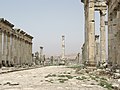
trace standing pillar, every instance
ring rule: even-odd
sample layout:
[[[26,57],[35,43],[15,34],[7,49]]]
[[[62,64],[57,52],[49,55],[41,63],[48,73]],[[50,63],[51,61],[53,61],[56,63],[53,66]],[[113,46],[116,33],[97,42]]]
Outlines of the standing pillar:
[[[0,28],[0,68],[2,65],[2,30]]]
[[[31,64],[33,63],[32,56],[32,42],[30,42],[29,47],[30,53],[29,53]]]
[[[7,35],[7,61],[6,62],[7,66],[10,66],[10,32],[8,32]]]
[[[13,33],[12,42],[12,60],[14,66],[15,64],[15,53],[16,55],[15,46],[15,35]]]
[[[25,38],[23,41],[23,54],[24,52],[23,56],[24,60],[24,64],[26,64],[26,53],[25,55],[26,49],[26,45],[25,47],[26,43]]]
[[[117,28],[117,63],[120,67],[120,59],[119,61],[120,57],[120,49],[119,51],[120,47],[120,4],[119,7],[117,9],[117,21],[118,19]]]
[[[99,39],[99,35],[95,35],[95,61],[97,66],[99,66],[100,62],[100,46]]]
[[[29,58],[29,45],[28,47],[29,44],[27,40],[26,42],[26,52],[27,50],[26,54],[27,53],[26,57],[27,63],[28,65],[30,63]]]
[[[24,47],[23,42],[23,38],[21,38],[21,63],[23,66],[24,62],[24,56],[23,45]]]
[[[4,39],[3,44],[4,42],[3,49],[3,60],[5,65],[2,66],[6,66],[6,61],[7,49],[7,45],[6,41],[7,43],[6,38],[6,32],[4,30]]]
[[[62,39],[62,58],[64,61],[65,57],[65,36],[63,34]]]
[[[14,39],[15,39],[14,47],[15,49],[14,53],[15,51],[14,56],[15,54],[14,59],[14,64],[17,65],[17,59],[18,61],[17,53],[18,55],[17,50],[17,37],[16,34]]]
[[[107,62],[106,61],[106,37],[105,24],[105,15],[106,15],[105,11],[101,10],[103,11],[100,11],[100,57],[101,63]]]
[[[43,47],[40,47],[40,55],[39,53],[40,57],[39,55],[40,61],[40,65],[42,61],[43,49]]]
[[[89,59],[88,63],[90,66],[94,66],[95,64],[95,22],[94,18],[95,20],[94,15],[94,0],[89,0],[89,9],[88,13],[89,11],[88,19],[88,23],[89,21],[88,26],[89,28],[87,34],[88,32],[88,61]]]
[[[11,37],[10,50],[10,57],[11,61],[10,62],[11,66],[13,66],[13,52],[14,42],[13,44],[14,40],[13,42],[14,38],[13,40],[13,35],[12,33]]]
[[[18,44],[18,65],[22,66],[21,65],[21,40],[19,36],[17,42],[18,42],[17,46]]]

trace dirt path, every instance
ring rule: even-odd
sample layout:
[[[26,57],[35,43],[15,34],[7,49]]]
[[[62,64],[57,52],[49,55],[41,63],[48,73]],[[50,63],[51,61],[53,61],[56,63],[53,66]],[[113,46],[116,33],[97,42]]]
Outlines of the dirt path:
[[[82,73],[80,74],[75,74],[75,70],[70,68],[67,68],[63,66],[50,66],[46,67],[39,68],[28,70],[16,72],[8,73],[9,74],[0,75],[0,90],[108,90],[98,85],[98,83],[94,80],[89,79],[91,78],[87,78],[88,76],[86,75],[85,77]]]

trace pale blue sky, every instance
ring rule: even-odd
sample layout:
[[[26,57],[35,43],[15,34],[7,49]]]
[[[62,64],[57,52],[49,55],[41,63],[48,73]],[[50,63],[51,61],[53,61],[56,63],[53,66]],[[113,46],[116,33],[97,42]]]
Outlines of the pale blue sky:
[[[38,51],[39,51],[39,47],[42,46],[44,47],[44,53],[49,56],[52,55],[60,55],[61,53],[61,36],[64,35],[65,35],[66,54],[76,53],[81,52],[81,47],[84,41],[84,7],[82,3],[80,1],[82,0],[1,0],[0,5],[0,12],[1,10],[0,16],[6,19],[15,25],[15,27],[23,29],[25,31],[30,34],[34,36],[33,43],[33,52]],[[96,21],[99,22],[98,13],[96,15]],[[99,28],[98,24],[97,27],[98,28]]]

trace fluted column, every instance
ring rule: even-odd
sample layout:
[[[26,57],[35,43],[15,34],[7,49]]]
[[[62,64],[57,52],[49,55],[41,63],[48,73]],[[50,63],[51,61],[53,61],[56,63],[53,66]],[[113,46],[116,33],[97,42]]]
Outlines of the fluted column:
[[[11,59],[10,64],[13,65],[13,46],[14,48],[13,42],[14,38],[13,40],[13,35],[12,33],[11,37],[10,50],[10,61]]]
[[[117,62],[120,66],[120,59],[119,61],[120,57],[120,4],[119,7],[117,9],[117,21],[118,19],[117,28]]]
[[[88,28],[89,26],[88,33],[88,52],[89,64],[90,66],[94,66],[95,64],[95,20],[94,16],[95,18],[94,13],[94,0],[89,0],[89,9],[88,13],[89,11],[88,20],[89,21]]]
[[[27,44],[26,46],[27,43],[25,39],[24,48],[24,52],[25,62],[27,65]],[[26,53],[25,54],[25,52],[26,52]]]
[[[14,41],[14,64],[17,65],[17,36],[15,34]]]
[[[99,66],[100,58],[100,48],[99,45],[100,47],[99,39],[99,35],[95,35],[95,61],[97,66]]]
[[[2,64],[2,30],[0,28],[0,68]]]
[[[15,38],[16,38],[14,34],[13,33],[12,42],[12,61],[14,66],[15,64],[15,62],[16,58],[15,60],[16,53],[16,49],[15,46],[16,48],[15,44],[16,46],[15,42]]]
[[[30,52],[30,56],[31,64],[33,63],[32,56],[32,41],[29,45]]]
[[[106,37],[105,24],[105,19],[106,11],[101,10],[100,13],[100,57],[101,63],[107,62],[106,61]]]
[[[18,66],[19,62],[19,50],[18,47],[19,49],[18,43],[19,45],[18,39],[18,35],[16,38],[16,63]]]
[[[28,57],[29,65],[31,63],[30,56],[30,52],[29,41],[28,44]]]
[[[8,31],[7,36],[7,61],[6,62],[9,67],[10,65],[10,33]]]
[[[41,65],[42,59],[43,51],[43,47],[40,47],[40,51],[39,55],[40,63]]]
[[[7,50],[7,42],[6,38],[7,40],[6,36],[6,32],[4,32],[4,36],[3,47],[3,60],[5,64],[6,64],[6,60]],[[6,65],[5,65],[5,66],[6,66]]]
[[[21,58],[21,63],[23,66],[23,38],[21,38],[21,56],[20,54]]]
[[[20,36],[17,41],[18,43],[17,42],[18,48],[18,65],[21,65],[21,54],[20,56],[21,52],[21,43]]]
[[[62,58],[64,61],[65,57],[65,36],[63,34],[62,39]]]
[[[28,65],[29,63],[28,52],[29,52],[28,49],[28,41],[26,41],[26,60]]]
[[[23,41],[23,60],[25,65],[26,61],[25,54],[26,56],[25,51],[25,47],[26,49],[25,44],[25,38]]]

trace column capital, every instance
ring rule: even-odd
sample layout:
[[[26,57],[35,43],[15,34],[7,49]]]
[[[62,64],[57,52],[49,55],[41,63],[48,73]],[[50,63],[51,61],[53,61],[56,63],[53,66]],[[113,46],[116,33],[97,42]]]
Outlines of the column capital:
[[[0,33],[4,32],[3,31],[0,27]]]
[[[10,32],[6,32],[7,36],[10,37]]]
[[[106,10],[100,10],[100,15],[105,16],[106,14]]]

